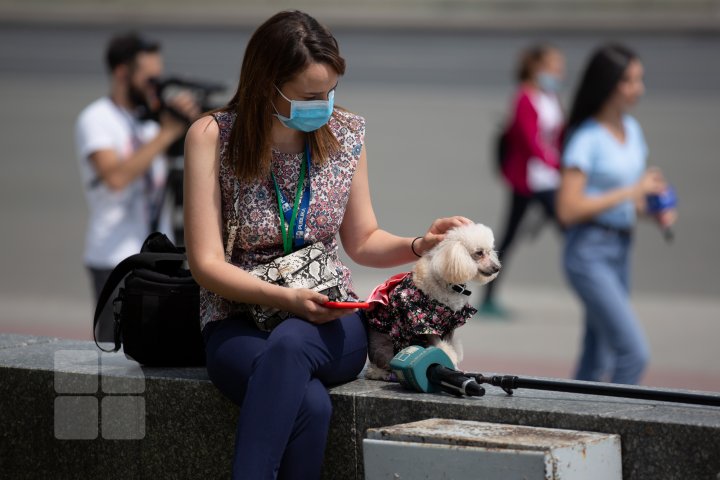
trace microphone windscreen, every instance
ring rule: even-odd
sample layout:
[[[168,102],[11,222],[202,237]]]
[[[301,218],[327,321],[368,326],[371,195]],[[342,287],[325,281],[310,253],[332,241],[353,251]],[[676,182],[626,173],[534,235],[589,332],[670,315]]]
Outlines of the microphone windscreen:
[[[409,346],[397,353],[390,363],[390,367],[402,386],[408,389],[429,393],[441,391],[439,385],[433,384],[428,380],[428,368],[433,365],[437,364],[449,368],[455,368],[451,360],[444,351],[436,347],[430,347],[426,349],[419,346]]]

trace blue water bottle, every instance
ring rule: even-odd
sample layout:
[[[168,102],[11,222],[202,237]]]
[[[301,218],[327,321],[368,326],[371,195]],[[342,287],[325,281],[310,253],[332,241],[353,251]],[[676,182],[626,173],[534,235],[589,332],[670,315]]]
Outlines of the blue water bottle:
[[[677,196],[673,187],[669,185],[666,190],[659,194],[651,194],[646,196],[647,206],[647,213],[656,215],[666,210],[677,207]],[[667,242],[672,242],[674,235],[672,229],[669,227],[662,227],[663,234]]]

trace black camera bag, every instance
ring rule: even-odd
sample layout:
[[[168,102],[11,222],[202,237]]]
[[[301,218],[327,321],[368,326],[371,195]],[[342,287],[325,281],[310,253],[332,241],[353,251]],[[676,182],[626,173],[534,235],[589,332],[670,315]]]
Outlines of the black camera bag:
[[[113,300],[114,324],[114,349],[106,350],[99,346],[102,351],[117,352],[122,345],[125,356],[145,366],[200,366],[205,364],[204,342],[200,331],[199,310],[199,287],[185,266],[186,257],[183,249],[174,246],[165,235],[154,233],[145,242],[140,253],[126,258],[112,272],[99,297],[95,312],[93,328],[94,333],[103,308],[120,282],[125,279],[124,286],[120,288],[118,296]]]

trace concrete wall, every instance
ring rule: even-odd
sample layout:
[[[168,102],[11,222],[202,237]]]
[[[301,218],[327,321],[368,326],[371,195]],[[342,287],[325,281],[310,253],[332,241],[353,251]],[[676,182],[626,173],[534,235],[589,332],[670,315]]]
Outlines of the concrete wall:
[[[118,354],[98,355],[94,343],[17,335],[0,335],[0,471],[4,479],[47,478],[160,479],[229,478],[237,408],[218,393],[203,368],[179,369],[141,369]],[[334,408],[326,457],[324,478],[363,479],[362,442],[367,429],[432,418],[447,418],[620,434],[622,445],[624,479],[715,479],[720,467],[720,408],[518,389],[512,398],[492,386],[484,397],[465,398],[404,392],[397,384],[358,380],[330,389]],[[104,399],[134,397],[142,400],[142,410],[97,412],[80,408],[72,416],[58,407],[57,398],[75,396],[105,406]],[[80,425],[89,418],[98,425],[95,439],[58,439],[58,424]],[[124,440],[108,439],[112,423],[102,419],[109,412],[111,419],[143,423],[142,435]],[[58,358],[78,359],[60,364]],[[132,394],[122,395],[124,386]]]

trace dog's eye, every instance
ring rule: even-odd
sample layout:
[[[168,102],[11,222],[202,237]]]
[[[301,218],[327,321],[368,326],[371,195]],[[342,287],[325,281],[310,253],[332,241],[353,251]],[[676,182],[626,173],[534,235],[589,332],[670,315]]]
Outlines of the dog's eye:
[[[473,255],[474,258],[480,259],[484,258],[485,254],[486,253],[482,250],[478,250],[480,251],[476,251]]]

